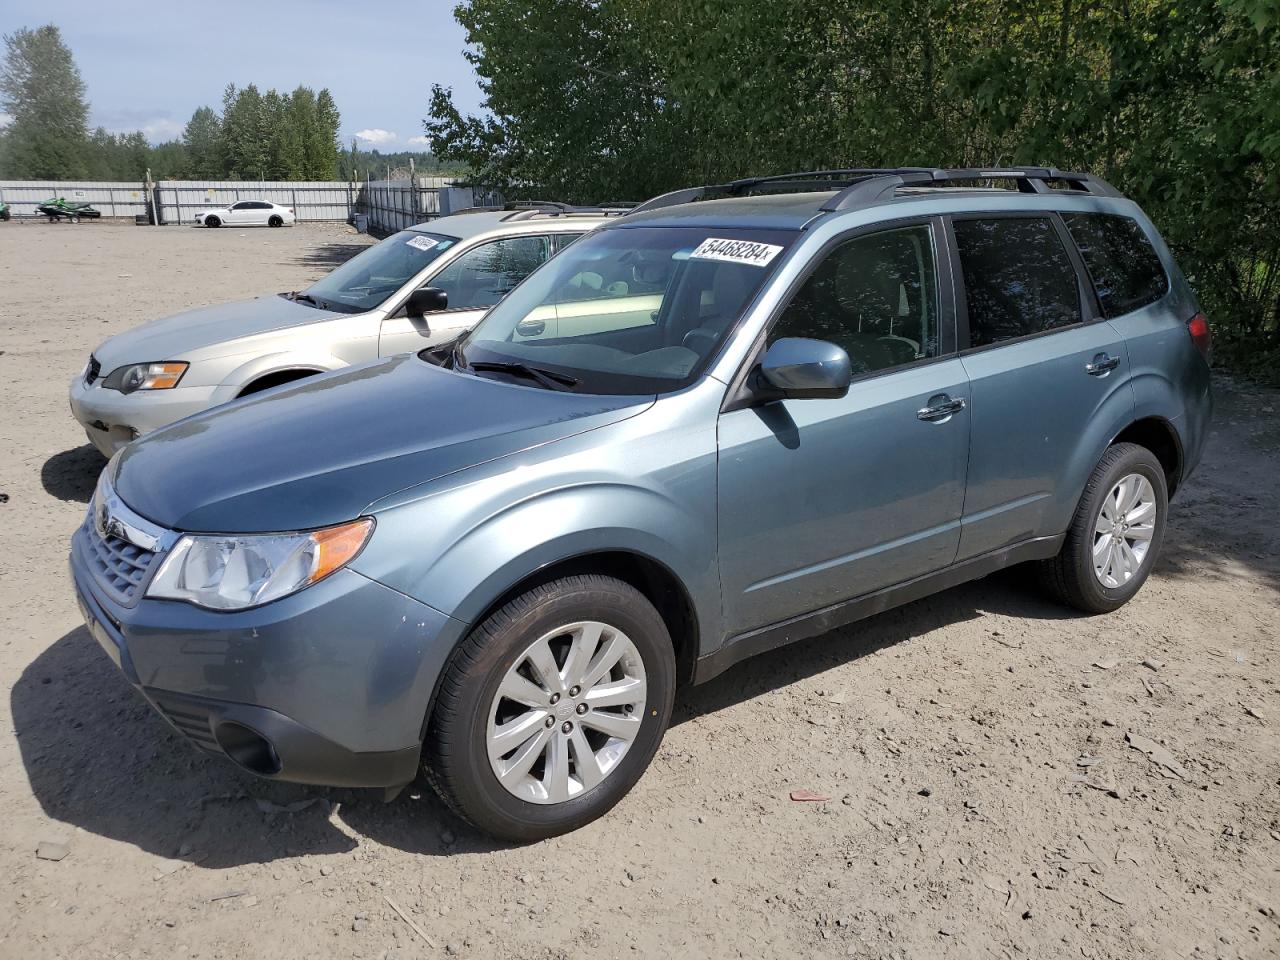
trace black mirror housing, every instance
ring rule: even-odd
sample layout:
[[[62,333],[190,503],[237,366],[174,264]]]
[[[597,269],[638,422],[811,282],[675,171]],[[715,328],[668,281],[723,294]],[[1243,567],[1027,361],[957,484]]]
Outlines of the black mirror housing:
[[[447,309],[448,303],[447,292],[439,288],[431,287],[423,287],[415,290],[410,294],[405,304],[406,314],[411,317],[418,317],[428,313],[441,311]]]
[[[769,347],[761,361],[759,371],[761,382],[782,398],[799,399],[840,398],[846,394],[852,379],[851,362],[845,350],[829,342],[805,338],[782,338]]]

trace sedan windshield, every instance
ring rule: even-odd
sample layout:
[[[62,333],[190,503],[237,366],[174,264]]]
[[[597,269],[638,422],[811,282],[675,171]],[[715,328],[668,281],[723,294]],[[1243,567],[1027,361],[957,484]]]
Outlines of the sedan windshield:
[[[665,393],[691,383],[720,346],[795,237],[794,232],[717,228],[621,226],[589,234],[541,267],[490,312],[456,350],[456,367],[487,376],[513,377],[524,383],[544,383],[548,376],[564,389],[599,394]]]
[[[398,233],[363,251],[309,287],[299,299],[322,308],[354,313],[376,308],[434,260],[458,242],[457,238],[411,230]]]

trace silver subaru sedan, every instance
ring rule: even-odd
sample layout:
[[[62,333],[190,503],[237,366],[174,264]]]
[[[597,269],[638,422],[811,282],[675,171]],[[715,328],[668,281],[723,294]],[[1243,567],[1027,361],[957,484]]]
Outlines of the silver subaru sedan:
[[[411,227],[371,246],[306,289],[193,309],[136,328],[102,342],[70,384],[70,408],[92,443],[108,457],[136,437],[212,406],[315,374],[447,342],[473,326],[491,306],[553,254],[618,211],[548,208],[463,213]]]

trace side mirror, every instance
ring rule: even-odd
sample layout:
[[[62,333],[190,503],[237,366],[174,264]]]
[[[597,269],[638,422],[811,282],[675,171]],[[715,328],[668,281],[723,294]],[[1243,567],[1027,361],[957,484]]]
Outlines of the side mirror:
[[[446,310],[448,303],[447,291],[433,287],[423,287],[415,290],[410,294],[405,304],[406,314],[410,317],[419,317],[426,313]]]
[[[850,360],[845,350],[829,342],[805,338],[781,338],[768,348],[760,364],[760,376],[763,383],[777,392],[781,398],[840,398],[847,393],[852,377]]]

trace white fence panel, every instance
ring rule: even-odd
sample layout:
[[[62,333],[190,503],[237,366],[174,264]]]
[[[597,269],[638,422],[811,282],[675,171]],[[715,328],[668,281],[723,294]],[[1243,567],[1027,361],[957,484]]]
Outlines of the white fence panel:
[[[349,219],[356,190],[347,182],[183,181],[161,181],[156,184],[160,222],[164,224],[193,223],[198,212],[204,209],[225,207],[239,200],[263,200],[292,208],[299,221],[345,221]]]
[[[161,181],[154,184],[150,204],[160,225],[193,224],[200,210],[225,207],[239,200],[265,200],[293,208],[299,221],[349,221],[354,213],[367,213],[370,227],[376,232],[390,233],[473,206],[502,203],[501,196],[457,185],[451,177],[426,177],[365,182]],[[106,218],[148,215],[149,207],[146,185],[140,182],[0,181],[0,200],[9,203],[15,216],[38,216],[36,208],[42,201],[55,197],[92,204]]]
[[[60,196],[69,201],[90,203],[105,217],[133,217],[147,212],[145,186],[140,182],[33,181],[0,181],[0,200],[9,204],[14,216],[38,216],[37,205],[46,200]]]

